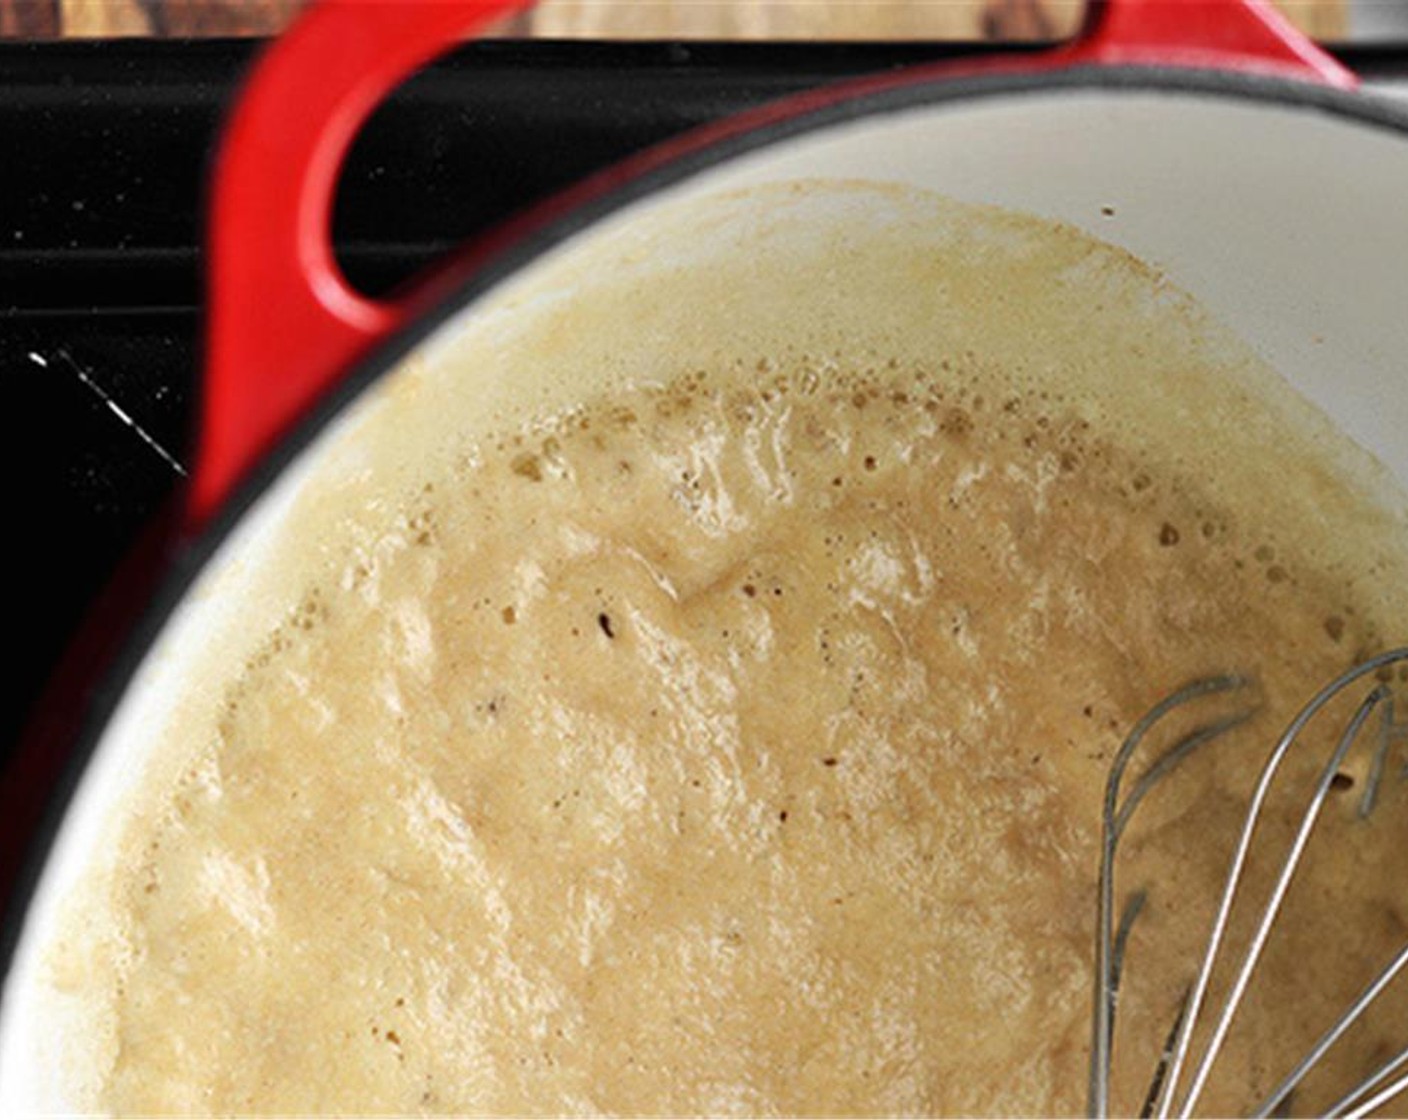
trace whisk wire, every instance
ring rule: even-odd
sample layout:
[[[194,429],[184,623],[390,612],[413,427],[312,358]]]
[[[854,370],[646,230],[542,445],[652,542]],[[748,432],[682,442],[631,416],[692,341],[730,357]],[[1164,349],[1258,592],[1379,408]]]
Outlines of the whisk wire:
[[[1119,794],[1125,771],[1145,737],[1169,713],[1202,697],[1237,690],[1246,683],[1242,677],[1230,674],[1194,682],[1169,696],[1154,707],[1135,725],[1117,752],[1108,775],[1104,797],[1101,860],[1099,883],[1095,989],[1093,1004],[1092,1047],[1088,1091],[1088,1105],[1091,1116],[1108,1116],[1111,1047],[1119,968],[1129,927],[1139,907],[1125,913],[1117,956],[1114,930],[1113,873],[1115,850],[1122,827]],[[1180,752],[1181,743],[1168,753]],[[1189,751],[1183,750],[1179,757],[1186,758]]]
[[[1394,699],[1390,694],[1383,704],[1378,743],[1372,757],[1358,811],[1360,818],[1367,818],[1373,811],[1386,765],[1389,750],[1394,742],[1408,738],[1408,721],[1398,722],[1394,719],[1395,709]],[[1404,765],[1403,776],[1408,776],[1408,764]]]
[[[1140,777],[1122,804],[1115,822],[1115,841],[1121,837],[1134,812],[1147,794],[1180,763],[1200,747],[1248,721],[1255,712],[1249,710],[1234,714],[1189,734],[1161,756]]]
[[[1382,1065],[1332,1106],[1324,1115],[1328,1117],[1340,1117],[1344,1120],[1356,1120],[1367,1115],[1408,1088],[1408,1072],[1375,1093],[1375,1086],[1408,1064],[1408,1046]],[[1368,1093],[1374,1094],[1361,1100]]]
[[[1388,694],[1382,685],[1361,703],[1322,773],[1263,913],[1197,1068],[1179,1114],[1189,1117],[1201,1094],[1234,1019],[1300,860],[1327,796],[1334,777],[1370,715]],[[1235,874],[1229,878],[1225,899],[1227,904],[1221,909],[1216,941],[1220,943],[1240,879],[1240,872],[1256,828],[1265,798],[1286,751],[1304,725],[1299,718],[1283,738],[1265,769],[1256,791],[1239,846]],[[1211,974],[1215,944],[1205,961],[1204,973]],[[1332,685],[1320,702],[1320,707],[1339,689]],[[1320,709],[1313,703],[1306,710],[1311,716]],[[1342,679],[1339,688],[1356,678]],[[1190,1034],[1185,1020],[1184,1035]]]
[[[1270,1117],[1273,1111],[1291,1092],[1331,1047],[1362,1014],[1408,962],[1408,944],[1405,944],[1389,965],[1378,974],[1275,1089],[1265,1098],[1252,1115],[1256,1118]],[[1349,1100],[1363,1090],[1362,1086],[1347,1096]],[[1385,1075],[1380,1072],[1374,1075],[1371,1081]]]
[[[1143,1115],[1188,1117],[1196,1108],[1240,1007],[1305,850],[1344,761],[1377,711],[1381,718],[1357,815],[1363,819],[1374,810],[1393,742],[1408,740],[1408,723],[1395,720],[1394,698],[1387,684],[1380,684],[1360,703],[1320,775],[1277,876],[1207,1040],[1195,1060],[1191,1058],[1192,1043],[1267,798],[1286,755],[1310,722],[1341,692],[1373,673],[1388,681],[1387,667],[1408,659],[1408,646],[1384,652],[1345,672],[1320,690],[1298,713],[1275,744],[1258,777],[1232,856],[1195,978],[1185,992],[1151,1084]],[[1184,736],[1147,766],[1122,800],[1121,789],[1131,761],[1156,724],[1173,711],[1203,697],[1233,691],[1248,681],[1231,674],[1194,682],[1167,697],[1138,722],[1115,756],[1105,788],[1096,939],[1096,988],[1092,1008],[1092,1040],[1088,1102],[1091,1116],[1108,1116],[1115,1009],[1131,927],[1148,900],[1144,889],[1136,893],[1122,912],[1117,935],[1114,928],[1114,870],[1116,849],[1136,807],[1176,766],[1204,744],[1216,740],[1251,717],[1251,710],[1226,716]],[[1368,985],[1258,1107],[1255,1116],[1269,1116],[1289,1103],[1303,1079],[1408,964],[1407,944]],[[1407,1048],[1337,1101],[1330,1114],[1365,1115],[1408,1088]],[[1186,1091],[1179,1083],[1191,1060],[1193,1072]]]

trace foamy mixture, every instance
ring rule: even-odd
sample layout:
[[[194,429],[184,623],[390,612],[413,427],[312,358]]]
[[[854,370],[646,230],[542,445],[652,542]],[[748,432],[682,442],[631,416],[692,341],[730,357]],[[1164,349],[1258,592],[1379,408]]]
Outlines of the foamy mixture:
[[[1006,363],[969,344],[924,356],[753,353],[719,368],[690,369],[533,421],[432,472],[277,632],[228,693],[218,732],[126,832],[131,858],[105,899],[123,936],[111,969],[68,979],[110,988],[111,1045],[102,1069],[100,1104],[116,1112],[1071,1114],[1084,1108],[1100,800],[1111,756],[1138,716],[1179,684],[1229,668],[1256,675],[1260,714],[1151,797],[1120,892],[1148,885],[1151,903],[1134,928],[1117,1032],[1115,1108],[1138,1109],[1210,913],[1251,784],[1277,731],[1323,681],[1408,633],[1401,577],[1408,530],[1283,432],[1288,488],[1316,490],[1317,523],[1289,516],[1273,492],[1230,485],[1194,439],[1179,462],[1142,444],[1072,376]],[[1408,935],[1408,782],[1386,780],[1372,821],[1353,819],[1368,760],[1354,755],[1337,785],[1323,826],[1205,1101],[1211,1112],[1248,1106],[1273,1084]],[[1408,994],[1400,984],[1293,1102],[1314,1109],[1402,1045]],[[1081,237],[1002,218],[1054,252],[1114,256]],[[1323,754],[1308,749],[1288,765],[1300,792]],[[1208,419],[1208,440],[1224,453],[1229,420]]]

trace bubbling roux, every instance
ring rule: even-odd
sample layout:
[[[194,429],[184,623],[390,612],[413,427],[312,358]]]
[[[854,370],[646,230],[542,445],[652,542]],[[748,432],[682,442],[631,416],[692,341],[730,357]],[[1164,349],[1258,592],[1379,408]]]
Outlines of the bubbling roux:
[[[1263,713],[1150,801],[1148,831],[1129,839],[1152,904],[1135,929],[1119,1020],[1116,1107],[1137,1109],[1215,897],[1251,783],[1278,729],[1324,680],[1407,632],[1405,507],[1302,402],[1143,266],[1075,232],[1015,216],[852,186],[847,197],[944,226],[937,246],[904,230],[817,248],[813,263],[750,261],[728,355],[712,363],[659,355],[650,375],[506,426],[426,469],[395,510],[362,512],[356,537],[223,695],[220,720],[124,824],[122,867],[88,897],[86,928],[51,954],[55,985],[100,993],[96,1103],[115,1112],[794,1113],[1073,1113],[1084,1105],[1100,794],[1113,750],[1147,706],[1187,680],[1230,668],[1257,675]],[[1389,781],[1372,823],[1352,820],[1363,771],[1351,765],[1297,886],[1206,1102],[1211,1110],[1241,1108],[1272,1085],[1408,933],[1408,783]],[[867,324],[820,347],[764,346],[774,285],[817,284],[817,301],[860,303]],[[1351,1037],[1300,1098],[1310,1107],[1381,1061],[1408,1012],[1402,989]],[[637,323],[728,298],[704,266],[674,278],[669,296],[631,295]],[[553,359],[572,362],[573,313],[565,309]]]

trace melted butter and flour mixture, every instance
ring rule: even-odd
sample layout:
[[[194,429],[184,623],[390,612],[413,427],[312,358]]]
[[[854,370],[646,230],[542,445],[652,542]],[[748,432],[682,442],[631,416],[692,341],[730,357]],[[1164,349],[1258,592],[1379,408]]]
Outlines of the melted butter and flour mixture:
[[[1134,387],[1126,416],[1110,371],[1142,363],[1181,304],[1116,325],[1093,316],[1037,363],[982,345],[957,312],[933,331],[955,345],[740,353],[714,367],[687,365],[507,429],[424,476],[399,510],[371,524],[228,689],[217,730],[125,828],[128,859],[103,896],[118,935],[101,978],[111,986],[99,1103],[117,1112],[788,1113],[1075,1113],[1084,1105],[1100,793],[1113,751],[1140,713],[1181,683],[1228,668],[1256,674],[1262,713],[1152,798],[1125,888],[1151,883],[1151,906],[1136,926],[1119,1022],[1116,1107],[1137,1109],[1217,891],[1249,788],[1276,732],[1314,689],[1361,656],[1405,637],[1405,518],[1358,492],[1288,420],[1246,435],[1253,389],[1239,388],[1223,412],[1197,404],[1230,364],[1179,341],[1172,358],[1195,403],[1156,425]],[[1275,1082],[1408,932],[1408,783],[1389,781],[1372,823],[1354,822],[1355,790],[1337,792],[1310,858],[1206,1102],[1212,1110],[1240,1107]],[[976,210],[1006,240],[970,265],[938,260],[950,305],[1012,317],[1024,293],[1098,282],[1117,321],[1116,273],[1141,293],[1156,283],[1140,266],[1074,232]],[[1398,991],[1322,1073],[1325,1095],[1384,1058],[1408,1007]]]

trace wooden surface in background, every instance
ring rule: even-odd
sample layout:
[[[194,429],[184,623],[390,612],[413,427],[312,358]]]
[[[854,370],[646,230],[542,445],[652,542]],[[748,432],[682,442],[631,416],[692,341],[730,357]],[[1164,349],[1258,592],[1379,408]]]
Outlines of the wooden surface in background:
[[[1021,40],[1067,36],[1077,27],[1084,0],[543,0],[532,13],[509,22],[501,31],[508,34],[548,37],[627,38],[695,38],[970,39]],[[305,0],[0,0],[0,36],[24,38],[71,37],[269,35],[284,27]],[[1347,32],[1347,0],[1274,0],[1295,22],[1317,39],[1342,39]]]
[[[57,35],[60,29],[59,0],[0,0],[0,38],[48,38]]]
[[[991,40],[1031,40],[1069,37],[1077,30],[1086,0],[542,0],[530,15],[533,33],[544,37],[769,39],[776,38]],[[1313,37],[1326,40],[1344,39],[1348,29],[1348,0],[1273,0],[1295,23]]]

